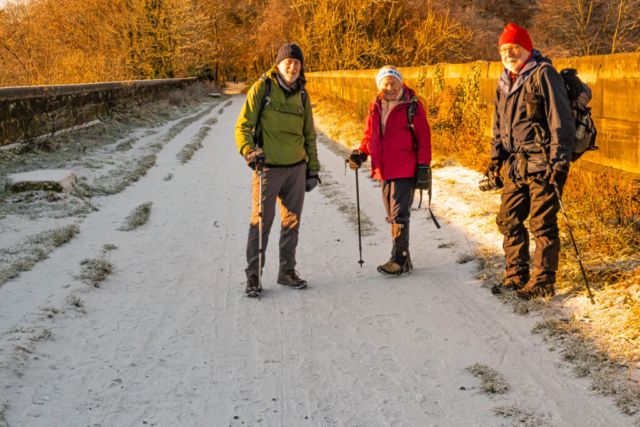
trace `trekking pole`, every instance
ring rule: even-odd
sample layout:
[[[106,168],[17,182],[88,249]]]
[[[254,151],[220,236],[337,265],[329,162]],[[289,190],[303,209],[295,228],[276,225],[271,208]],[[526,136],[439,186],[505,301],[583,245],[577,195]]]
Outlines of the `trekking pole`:
[[[361,227],[360,211],[359,196],[359,189],[358,170],[355,170],[356,186],[357,211],[358,225],[359,250],[360,258],[358,262],[362,268],[364,262],[362,259]],[[345,172],[346,174],[346,169],[348,162],[349,164],[349,159],[345,159]]]
[[[262,287],[261,277],[262,275],[263,255],[263,235],[262,237],[263,229],[263,182],[264,164],[260,159],[256,164],[256,168],[259,172],[260,185],[259,212],[258,214],[259,218],[259,258],[258,279],[260,291],[258,295],[258,301],[261,297]]]
[[[564,206],[562,201],[560,192],[557,184],[554,180],[553,184],[555,192],[569,232],[570,237],[585,283],[591,302],[595,305],[595,302],[587,277],[579,252],[577,245],[574,238]],[[547,172],[549,175],[552,171],[549,155],[546,151],[542,144],[545,135],[544,131],[538,123],[534,123],[533,126],[536,133],[536,143],[541,149],[547,165]]]

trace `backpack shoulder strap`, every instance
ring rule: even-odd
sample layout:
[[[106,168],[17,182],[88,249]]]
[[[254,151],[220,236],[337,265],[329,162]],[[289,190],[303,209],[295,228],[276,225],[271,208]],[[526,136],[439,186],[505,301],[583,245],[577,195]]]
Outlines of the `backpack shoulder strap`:
[[[271,92],[272,90],[272,79],[265,75],[264,76],[260,78],[265,81],[266,87],[265,93],[262,99],[261,106],[261,110],[267,105],[270,103]]]
[[[269,104],[271,100],[272,84],[272,79],[265,74],[264,74],[259,78],[265,82],[265,92],[262,98],[260,111],[258,112],[258,116],[256,124],[253,131],[254,135],[254,143],[258,148],[262,148],[260,137],[260,132],[259,127],[261,119],[261,114],[264,108]]]
[[[418,98],[412,95],[411,98],[411,103],[407,109],[407,114],[408,124],[407,129],[411,130],[411,131],[413,135],[413,121],[415,114],[417,110],[417,106]]]
[[[300,91],[302,104],[303,109],[304,109],[306,104],[307,98],[307,93],[305,89],[303,89]]]

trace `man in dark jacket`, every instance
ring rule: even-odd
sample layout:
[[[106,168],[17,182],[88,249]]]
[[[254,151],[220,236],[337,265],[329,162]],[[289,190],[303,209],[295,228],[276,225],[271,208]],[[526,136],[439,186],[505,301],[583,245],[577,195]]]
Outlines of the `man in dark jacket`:
[[[268,242],[269,233],[275,217],[275,204],[279,203],[282,226],[280,237],[280,268],[277,283],[297,289],[304,289],[308,283],[297,274],[295,254],[298,242],[298,234],[305,193],[314,189],[319,181],[318,173],[320,166],[317,155],[316,140],[310,101],[304,89],[306,81],[303,70],[304,62],[302,50],[295,43],[287,43],[280,48],[276,61],[276,65],[267,72],[265,77],[254,84],[249,91],[244,105],[236,124],[235,133],[238,150],[244,156],[247,163],[254,171],[252,185],[253,206],[246,253],[247,259],[247,280],[246,293],[250,296],[259,296],[262,289],[258,279],[259,271],[264,265],[265,259],[262,255],[262,266],[259,265],[259,212],[261,175],[255,170],[263,167],[262,180],[263,228],[262,232],[263,254]],[[262,101],[267,92],[267,79],[271,85],[271,92],[268,103],[262,108]],[[262,146],[256,148],[252,133],[255,128]]]
[[[559,209],[559,202],[554,190],[553,182],[557,183],[561,192],[567,178],[575,136],[575,123],[563,80],[548,59],[542,57],[541,53],[533,48],[528,31],[514,24],[507,24],[499,41],[499,47],[505,69],[500,77],[495,104],[491,160],[486,175],[498,176],[504,164],[504,186],[501,206],[497,218],[497,224],[504,237],[503,246],[506,257],[506,276],[502,284],[504,288],[513,289],[518,297],[526,299],[555,294],[554,286],[558,267],[560,244],[557,216]],[[536,246],[533,262],[533,272],[529,272],[529,233],[523,222],[530,216],[529,228],[534,237]],[[536,142],[535,124],[539,124],[546,136],[541,148]],[[547,151],[551,164],[549,169],[542,149]]]

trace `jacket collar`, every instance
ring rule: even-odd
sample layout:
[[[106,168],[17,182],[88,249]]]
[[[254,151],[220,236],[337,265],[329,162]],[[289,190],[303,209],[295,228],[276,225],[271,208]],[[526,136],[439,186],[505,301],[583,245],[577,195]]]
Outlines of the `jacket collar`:
[[[404,93],[400,101],[396,106],[396,107],[410,103],[413,96],[415,96],[415,91],[410,88],[405,85],[407,84],[402,83],[402,86],[404,90]],[[382,97],[381,99],[380,95],[376,95],[376,99],[375,100],[377,105],[381,107],[381,103]]]
[[[300,74],[298,78],[295,83],[297,87],[294,92],[300,91],[305,88],[306,84],[306,79],[303,68],[301,69]],[[280,87],[277,77],[278,73],[277,65],[275,65],[265,73],[267,77],[271,78],[276,84]],[[288,89],[281,88],[285,93]]]

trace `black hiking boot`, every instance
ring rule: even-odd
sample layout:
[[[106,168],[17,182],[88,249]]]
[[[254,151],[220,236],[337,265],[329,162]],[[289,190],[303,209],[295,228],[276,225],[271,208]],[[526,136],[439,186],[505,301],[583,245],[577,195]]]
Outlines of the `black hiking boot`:
[[[549,282],[544,281],[538,282],[531,280],[522,289],[514,291],[514,295],[521,299],[526,300],[530,300],[539,297],[551,297],[555,296],[554,284]]]
[[[408,273],[412,270],[412,265],[409,252],[409,223],[405,224],[392,224],[391,227],[393,242],[394,242],[391,255],[391,259],[386,263],[378,267],[377,271],[385,275],[393,276],[397,276]]]
[[[307,282],[301,278],[296,270],[281,270],[278,275],[277,283],[286,286],[296,289],[303,289],[307,287]]]
[[[507,275],[502,281],[501,285],[494,285],[491,290],[492,294],[497,295],[502,293],[503,291],[508,290],[516,291],[521,289],[525,287],[529,281],[530,277],[530,272],[528,266],[520,267],[513,271],[507,270]]]
[[[259,297],[262,291],[262,288],[256,275],[250,275],[247,277],[246,294],[249,297]]]

